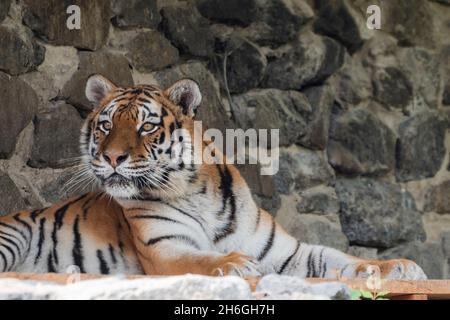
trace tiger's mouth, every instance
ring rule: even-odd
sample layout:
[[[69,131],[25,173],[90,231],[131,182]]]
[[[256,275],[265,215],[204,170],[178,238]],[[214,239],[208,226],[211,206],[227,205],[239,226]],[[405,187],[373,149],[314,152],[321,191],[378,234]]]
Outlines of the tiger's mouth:
[[[102,179],[104,189],[107,193],[116,198],[131,198],[139,194],[139,190],[133,181],[123,176],[118,173],[114,173],[106,178]]]
[[[114,186],[116,187],[121,186],[127,186],[132,183],[132,181],[123,176],[116,172],[104,179],[103,180],[105,186]]]

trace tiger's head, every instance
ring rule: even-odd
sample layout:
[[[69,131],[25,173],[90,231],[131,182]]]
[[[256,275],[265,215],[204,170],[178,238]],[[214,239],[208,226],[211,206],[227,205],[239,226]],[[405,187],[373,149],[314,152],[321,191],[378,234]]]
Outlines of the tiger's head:
[[[128,87],[118,87],[101,75],[92,75],[87,82],[85,92],[87,97],[96,107],[88,117],[82,130],[81,147],[84,165],[109,195],[118,198],[137,198],[149,195],[159,197],[179,194],[189,187],[185,184],[196,176],[196,168],[193,162],[184,162],[186,155],[192,155],[192,143],[190,139],[193,129],[193,116],[202,99],[198,84],[191,79],[183,79],[164,90],[152,85],[139,85]]]

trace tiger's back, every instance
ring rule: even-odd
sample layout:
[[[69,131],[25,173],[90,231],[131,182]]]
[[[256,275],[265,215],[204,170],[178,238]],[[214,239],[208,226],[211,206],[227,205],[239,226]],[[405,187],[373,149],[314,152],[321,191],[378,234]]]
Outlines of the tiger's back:
[[[131,240],[127,223],[124,219],[122,209],[116,202],[104,193],[88,193],[67,200],[44,209],[24,211],[0,217],[0,271],[35,272],[41,273],[48,272],[55,272],[62,273],[75,271],[98,274],[136,274],[143,273],[135,253],[134,245]]]

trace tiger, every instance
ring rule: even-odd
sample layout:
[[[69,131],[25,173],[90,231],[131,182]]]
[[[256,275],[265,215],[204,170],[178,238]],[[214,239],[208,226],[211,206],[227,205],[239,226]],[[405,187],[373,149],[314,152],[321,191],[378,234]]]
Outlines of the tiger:
[[[368,260],[353,256],[329,247],[301,242],[287,233],[271,214],[256,205],[249,187],[235,166],[226,161],[210,162],[194,162],[191,157],[196,148],[204,148],[213,142],[195,143],[195,116],[202,101],[202,95],[198,83],[188,78],[178,80],[166,89],[153,85],[118,86],[102,75],[94,74],[86,80],[85,94],[94,107],[82,127],[80,141],[81,156],[84,173],[98,184],[98,191],[80,195],[42,209],[21,211],[0,217],[0,271],[33,272],[41,273],[52,272],[63,273],[74,266],[82,273],[108,274],[180,275],[189,273],[210,276],[234,275],[242,277],[274,274],[308,277],[334,278],[338,276],[350,278],[370,276],[375,267],[384,279],[427,279],[424,271],[414,262],[406,259],[384,260]]]

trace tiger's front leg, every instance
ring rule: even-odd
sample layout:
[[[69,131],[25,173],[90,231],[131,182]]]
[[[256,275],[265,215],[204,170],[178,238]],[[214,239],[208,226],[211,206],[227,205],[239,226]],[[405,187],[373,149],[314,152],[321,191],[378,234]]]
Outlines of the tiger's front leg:
[[[238,252],[234,252],[223,255],[213,251],[203,251],[192,247],[188,244],[183,244],[184,239],[165,239],[162,243],[149,245],[144,243],[145,249],[142,245],[138,252],[138,256],[145,273],[151,275],[180,275],[190,273],[211,276],[238,275],[238,276],[259,275],[255,268],[254,264],[250,258]]]
[[[130,227],[138,258],[145,273],[151,275],[179,275],[189,273],[212,276],[235,275],[242,276],[259,275],[254,263],[251,258],[243,253],[236,251],[223,254],[214,249],[201,224],[189,215],[183,214],[167,206],[164,206],[158,210],[132,207],[124,210]]]

